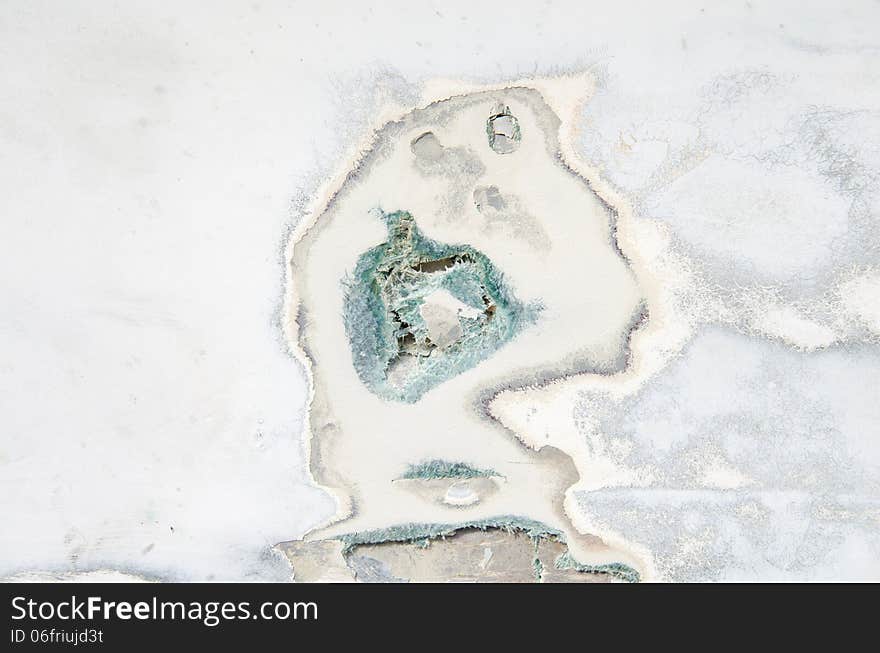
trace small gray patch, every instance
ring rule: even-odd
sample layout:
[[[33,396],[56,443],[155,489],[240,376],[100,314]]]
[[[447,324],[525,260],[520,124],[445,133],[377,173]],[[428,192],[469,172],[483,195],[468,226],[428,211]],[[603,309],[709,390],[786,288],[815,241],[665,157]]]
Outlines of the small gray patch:
[[[505,209],[506,205],[503,197],[499,191],[498,187],[493,185],[488,187],[482,186],[475,189],[473,194],[475,206],[478,210],[482,211],[483,207],[490,207],[496,210],[500,211]]]
[[[435,135],[431,132],[426,132],[412,141],[411,146],[411,151],[418,157],[426,161],[437,162],[443,157],[444,148]]]
[[[510,153],[518,149],[521,139],[521,133],[518,120],[510,111],[509,107],[498,103],[494,108],[487,122],[487,134],[490,147],[498,154],[505,154]]]
[[[407,579],[401,578],[393,575],[390,568],[387,563],[365,555],[351,555],[347,557],[346,562],[358,581],[368,583],[405,583],[410,581]]]

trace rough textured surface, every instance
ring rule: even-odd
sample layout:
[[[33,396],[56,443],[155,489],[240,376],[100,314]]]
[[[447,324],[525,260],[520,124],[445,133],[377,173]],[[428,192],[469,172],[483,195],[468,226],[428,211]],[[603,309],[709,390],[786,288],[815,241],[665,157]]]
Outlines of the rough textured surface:
[[[565,494],[576,478],[577,466],[564,448],[535,446],[503,427],[491,412],[493,397],[506,387],[541,383],[575,373],[609,374],[626,368],[630,334],[644,319],[643,297],[629,261],[617,245],[615,208],[560,155],[560,119],[536,88],[517,86],[446,96],[385,123],[337,187],[315,203],[313,213],[291,237],[288,336],[309,370],[314,394],[309,409],[309,440],[312,474],[337,500],[338,510],[329,523],[307,535],[310,540],[372,535],[369,544],[420,539],[411,533],[431,524],[500,524],[508,513],[547,525],[562,536],[585,569],[613,569],[620,563],[639,575],[639,559],[572,525]],[[401,577],[375,562],[360,560],[359,572],[364,578]],[[401,478],[401,470],[415,461],[429,461],[418,477]],[[443,461],[467,460],[470,468],[445,466]],[[473,470],[491,470],[491,477],[476,478]],[[486,140],[487,115],[492,138]]]
[[[9,0],[3,6],[4,84],[0,107],[3,237],[0,241],[0,413],[4,417],[0,453],[0,577],[286,580],[291,568],[271,547],[325,524],[340,506],[310,475],[308,459],[332,458],[332,446],[308,448],[310,380],[281,333],[289,230],[313,211],[310,202],[372,146],[373,131],[439,99],[509,86],[536,85],[560,120],[559,145],[571,163],[579,160],[632,206],[632,220],[618,222],[621,243],[636,243],[645,265],[646,317],[625,372],[626,360],[607,358],[598,373],[490,402],[508,429],[450,419],[426,421],[415,404],[395,403],[418,424],[405,441],[435,436],[444,450],[423,454],[382,445],[390,415],[366,413],[359,433],[393,463],[370,486],[434,506],[448,486],[412,497],[416,481],[393,481],[413,462],[438,457],[504,473],[510,487],[551,485],[579,529],[604,528],[603,537],[636,547],[663,579],[880,579],[876,550],[876,353],[880,335],[880,51],[877,46],[880,5],[869,0],[841,3],[707,3],[694,0],[520,3],[516,11],[465,1],[358,3],[286,3],[270,0],[230,7],[156,0],[148,4]],[[474,114],[476,140],[462,144],[437,125],[422,125],[400,141],[408,156],[397,183],[431,199],[429,208],[391,200],[381,206],[440,223],[472,211],[476,231],[490,240],[522,241],[530,252],[555,252],[565,212],[534,207],[532,173],[505,184],[495,173],[531,148],[541,130],[522,106],[508,105],[522,126],[519,149],[498,155],[487,141],[491,100]],[[568,271],[566,290],[582,298],[604,279]],[[519,335],[481,364],[427,392],[426,402],[516,345]],[[502,365],[495,377],[520,389],[537,379]],[[346,424],[329,418],[314,425],[337,448]],[[442,229],[424,230],[439,242],[487,247]],[[378,219],[371,241],[359,243],[349,262],[386,237]],[[557,479],[564,462],[547,443],[573,451],[565,482]],[[481,441],[499,448],[510,469],[481,454]],[[514,431],[542,450],[531,457],[518,452]],[[444,522],[462,520],[462,508],[436,506]],[[495,514],[497,493],[469,509]],[[547,336],[540,352],[579,335]],[[583,247],[583,235],[566,227],[573,251]],[[330,486],[361,470],[342,469]],[[489,257],[506,274],[503,252]],[[484,406],[492,392],[467,397]],[[584,366],[551,369],[561,376]]]
[[[650,387],[620,403],[584,394],[575,413],[585,437],[596,442],[604,432],[622,444],[617,463],[644,480],[635,488],[621,483],[577,495],[585,513],[655,552],[665,579],[739,581],[757,577],[767,580],[859,580],[880,574],[880,463],[876,440],[880,414],[876,391],[880,386],[880,353],[864,347],[802,355],[770,342],[756,345],[743,336],[715,329],[699,335]],[[587,414],[600,417],[597,428],[591,427]],[[688,396],[686,405],[674,397]]]
[[[381,215],[388,228],[388,241],[367,251],[359,258],[351,279],[345,281],[344,319],[355,368],[360,378],[372,390],[385,398],[413,402],[434,386],[472,367],[490,355],[536,317],[538,306],[524,307],[507,288],[501,273],[484,254],[467,245],[445,245],[424,237],[411,214],[402,211]],[[457,301],[458,307],[446,308],[435,299],[439,292]],[[443,307],[449,316],[445,322],[440,311]]]
[[[481,477],[497,476],[498,474],[492,470],[479,469],[465,463],[440,460],[432,460],[414,465],[410,465],[401,478],[406,479],[467,479]]]
[[[452,524],[405,524],[375,531],[346,534],[335,540],[306,543],[289,542],[281,546],[292,562],[297,580],[303,582],[318,580],[314,570],[316,563],[326,570],[324,580],[330,581],[343,576],[342,569],[348,569],[355,580],[362,582],[603,582],[615,581],[638,582],[639,573],[625,565],[617,564],[593,566],[580,564],[571,556],[562,533],[539,522],[516,516],[503,517]]]
[[[426,546],[408,543],[394,543],[356,546],[347,558],[347,563],[359,582],[481,582],[485,583],[580,582],[609,582],[615,578],[607,574],[584,572],[571,568],[556,568],[555,561],[563,557],[567,547],[554,540],[542,540],[537,543],[526,536],[499,530],[487,531],[467,530],[448,538],[437,540]]]

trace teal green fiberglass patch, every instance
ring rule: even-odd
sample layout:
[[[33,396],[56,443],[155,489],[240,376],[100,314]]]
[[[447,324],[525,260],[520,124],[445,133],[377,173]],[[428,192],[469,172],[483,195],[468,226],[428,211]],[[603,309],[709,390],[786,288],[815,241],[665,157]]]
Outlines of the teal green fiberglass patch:
[[[363,383],[375,393],[387,399],[415,402],[433,387],[474,366],[488,357],[534,319],[538,307],[521,305],[506,286],[501,274],[484,254],[467,245],[446,245],[421,235],[412,215],[404,211],[382,214],[388,229],[388,241],[361,254],[352,277],[345,281],[344,320],[356,371]]]
[[[445,461],[435,459],[410,466],[401,478],[406,480],[419,479],[429,480],[438,479],[460,479],[485,478],[501,475],[493,470],[476,468],[466,463]]]
[[[396,542],[413,543],[427,548],[433,540],[452,537],[459,531],[476,529],[484,531],[498,529],[511,533],[523,533],[535,542],[535,557],[532,564],[538,578],[543,570],[543,565],[537,557],[537,546],[540,540],[552,540],[566,544],[565,535],[560,531],[541,522],[523,517],[511,515],[505,515],[496,517],[450,524],[438,523],[410,523],[397,525],[381,529],[344,534],[335,538],[343,543],[343,555],[347,555],[358,546]],[[584,573],[607,574],[627,582],[636,583],[640,581],[640,576],[637,570],[622,563],[587,565],[578,563],[567,550],[553,564],[558,569],[565,570],[569,569]]]

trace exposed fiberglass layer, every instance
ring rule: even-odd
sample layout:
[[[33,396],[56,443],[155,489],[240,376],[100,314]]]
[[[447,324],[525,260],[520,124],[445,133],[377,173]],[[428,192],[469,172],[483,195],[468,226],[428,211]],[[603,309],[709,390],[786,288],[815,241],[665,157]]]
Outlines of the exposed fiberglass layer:
[[[518,87],[451,97],[416,110],[378,130],[375,143],[294,244],[291,262],[293,297],[300,302],[292,324],[315,381],[309,421],[313,476],[339,501],[334,519],[308,535],[306,541],[284,545],[300,582],[324,580],[398,581],[597,582],[639,578],[645,571],[636,556],[581,531],[564,517],[563,495],[579,478],[570,452],[536,443],[547,424],[514,433],[495,416],[494,395],[502,388],[549,382],[573,371],[617,369],[643,293],[615,244],[612,209],[559,158],[558,119],[536,90]],[[535,537],[521,527],[527,517],[554,531]],[[516,518],[486,519],[492,515],[522,515]]]
[[[466,463],[445,461],[436,459],[409,466],[401,479],[458,479],[485,478],[500,475],[493,470],[476,468]]]
[[[597,565],[584,565],[574,559],[567,548],[565,536],[562,532],[536,520],[509,515],[452,524],[432,523],[410,523],[377,530],[342,535],[337,539],[343,544],[342,553],[351,567],[353,553],[363,546],[413,545],[422,550],[449,540],[454,541],[473,533],[482,533],[502,535],[525,536],[531,543],[529,550],[531,575],[535,581],[550,580],[546,577],[551,568],[559,572],[575,572],[575,575],[586,574],[606,575],[614,579],[627,582],[636,582],[640,580],[639,573],[627,565],[616,563]],[[512,543],[495,538],[489,551],[500,555]],[[440,554],[444,558],[448,557],[459,567],[464,567],[452,551]],[[478,538],[470,547],[485,546],[484,538]],[[418,554],[414,551],[405,553],[405,558],[410,559]],[[394,581],[405,580],[397,576]]]
[[[345,327],[357,375],[371,391],[384,398],[407,402],[417,402],[428,390],[479,363],[512,338],[537,315],[538,307],[521,304],[506,286],[502,274],[483,253],[467,245],[450,245],[437,242],[422,235],[412,215],[405,211],[381,214],[388,228],[388,240],[364,253],[358,260],[353,276],[346,281],[344,308]]]

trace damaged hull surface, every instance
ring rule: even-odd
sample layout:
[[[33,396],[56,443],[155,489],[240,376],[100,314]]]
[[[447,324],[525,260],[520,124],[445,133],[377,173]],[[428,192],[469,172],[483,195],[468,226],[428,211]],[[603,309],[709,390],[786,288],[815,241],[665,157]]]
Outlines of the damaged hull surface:
[[[311,372],[312,391],[308,431],[312,477],[337,499],[334,518],[301,541],[282,545],[303,580],[316,559],[332,559],[340,576],[361,579],[477,579],[484,571],[491,580],[518,579],[527,567],[527,577],[542,580],[636,579],[645,572],[644,561],[630,551],[576,528],[565,509],[567,492],[580,478],[571,454],[538,430],[527,434],[508,428],[493,412],[492,403],[503,390],[535,388],[578,373],[610,377],[627,369],[631,332],[645,320],[645,296],[616,238],[617,209],[593,190],[588,180],[568,166],[558,144],[560,120],[537,90],[513,87],[449,97],[409,113],[379,129],[370,147],[294,240],[290,253],[290,336]],[[497,555],[493,573],[473,562],[473,556]],[[414,554],[403,546],[423,554],[415,568],[400,563]],[[360,533],[381,534],[361,543]],[[502,559],[510,560],[510,570],[497,568]],[[520,545],[532,553],[517,555]]]

